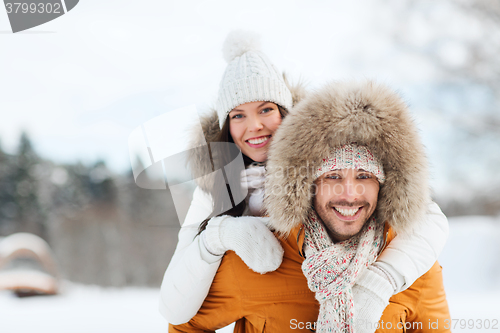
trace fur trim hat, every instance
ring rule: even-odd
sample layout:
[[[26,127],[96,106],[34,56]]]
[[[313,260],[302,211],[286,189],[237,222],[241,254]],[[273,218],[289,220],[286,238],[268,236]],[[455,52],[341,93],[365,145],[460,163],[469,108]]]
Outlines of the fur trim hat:
[[[230,33],[225,40],[223,48],[223,55],[228,64],[220,84],[217,105],[217,110],[219,123],[219,127],[222,128],[228,114],[233,109],[242,104],[259,101],[266,101],[275,103],[289,110],[292,106],[292,97],[291,93],[277,69],[270,61],[265,54],[260,51],[260,43],[258,34],[237,30]]]
[[[350,82],[330,83],[320,90],[309,95],[293,109],[289,116],[284,120],[275,134],[268,156],[264,203],[270,216],[270,223],[279,233],[286,234],[293,228],[303,223],[312,209],[313,187],[316,172],[321,165],[325,156],[329,156],[334,149],[351,142],[367,146],[380,161],[385,172],[385,182],[380,188],[376,214],[379,221],[387,221],[399,235],[411,231],[413,223],[420,220],[425,213],[429,197],[427,162],[422,144],[418,135],[417,130],[406,105],[396,93],[384,85],[369,81],[363,82]]]

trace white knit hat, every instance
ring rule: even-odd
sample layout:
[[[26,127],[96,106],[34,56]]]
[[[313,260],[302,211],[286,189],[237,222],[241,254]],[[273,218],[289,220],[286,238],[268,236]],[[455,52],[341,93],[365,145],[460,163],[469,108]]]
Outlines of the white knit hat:
[[[242,104],[258,101],[266,101],[275,103],[289,110],[292,106],[292,96],[290,91],[286,85],[282,76],[265,55],[260,50],[259,36],[254,33],[239,30],[229,33],[224,43],[223,50],[224,57],[228,64],[220,84],[217,105],[217,111],[221,129],[229,112],[236,107]]]

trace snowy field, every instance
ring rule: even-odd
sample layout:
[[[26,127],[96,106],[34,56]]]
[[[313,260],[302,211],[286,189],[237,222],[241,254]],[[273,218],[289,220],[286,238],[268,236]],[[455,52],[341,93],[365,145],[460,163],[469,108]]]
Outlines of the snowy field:
[[[0,292],[0,333],[90,333],[130,333],[145,332],[152,333],[167,332],[167,324],[157,311],[158,290],[133,288],[121,289],[112,289],[78,285],[66,282],[62,295],[49,297],[16,298],[9,292]],[[500,220],[483,217],[450,218],[450,238],[440,260],[443,270],[452,319],[500,321],[500,246],[498,241],[500,237]],[[496,330],[488,329],[460,329],[460,325],[467,322],[458,322],[453,332],[500,332],[500,322]],[[232,329],[223,329],[218,332],[230,333]]]

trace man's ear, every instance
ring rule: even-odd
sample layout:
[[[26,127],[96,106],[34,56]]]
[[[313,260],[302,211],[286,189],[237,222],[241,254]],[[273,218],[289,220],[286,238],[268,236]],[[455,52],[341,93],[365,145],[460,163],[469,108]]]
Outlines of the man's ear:
[[[311,186],[311,205],[313,208],[314,204],[314,203],[318,189],[319,185],[317,183],[317,179],[316,182],[315,180]]]

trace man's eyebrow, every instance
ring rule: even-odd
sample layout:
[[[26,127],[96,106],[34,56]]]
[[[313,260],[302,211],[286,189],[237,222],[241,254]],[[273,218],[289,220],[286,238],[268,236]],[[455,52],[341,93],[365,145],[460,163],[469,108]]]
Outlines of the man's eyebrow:
[[[341,172],[341,170],[340,169],[336,169],[334,170],[329,170],[325,172],[325,173],[320,176],[322,177],[326,177],[328,175],[333,174],[337,174]]]
[[[371,173],[369,174],[374,175],[374,173],[360,168],[361,169],[357,169],[357,172],[366,173]]]

